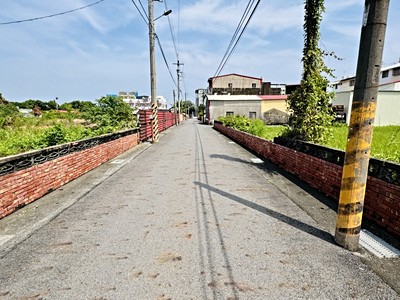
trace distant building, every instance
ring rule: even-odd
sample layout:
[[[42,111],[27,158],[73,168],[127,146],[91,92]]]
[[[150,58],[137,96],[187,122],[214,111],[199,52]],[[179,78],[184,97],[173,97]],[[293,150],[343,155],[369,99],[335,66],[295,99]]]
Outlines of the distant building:
[[[135,108],[137,107],[136,104],[137,92],[131,91],[133,92],[130,92],[120,91],[118,95],[120,97],[124,100],[123,101],[130,105],[131,108]]]
[[[158,109],[167,109],[167,100],[162,96],[157,96],[157,101]],[[151,100],[151,96],[149,99]]]
[[[18,106],[18,110],[20,114],[21,113],[23,117],[33,117],[34,115],[33,116],[33,111],[32,109],[28,109],[20,108]]]
[[[267,124],[278,124],[287,123],[289,116],[287,102],[287,96],[297,88],[299,84],[291,85],[280,83],[263,82],[262,78],[253,77],[237,74],[228,74],[209,78],[208,81],[209,86],[207,92],[204,96],[206,108],[206,119],[211,122],[221,116],[236,115],[243,115],[249,118],[255,118],[264,120]],[[196,89],[196,95],[199,94]]]
[[[279,83],[263,82],[262,78],[252,77],[233,73],[209,78],[208,81],[208,87],[207,94],[212,95],[284,95],[289,94],[295,90],[299,85],[297,84],[288,85],[283,83]],[[196,93],[201,90],[200,88]]]
[[[260,95],[262,91],[262,78],[251,77],[238,74],[229,74],[208,78],[208,94],[211,95]]]
[[[205,105],[205,97],[207,94],[207,89],[203,89],[202,88],[195,90],[195,94],[196,98],[195,99],[195,103],[196,107],[199,107],[200,104]]]
[[[269,121],[271,114],[278,115],[280,120],[288,118],[287,95],[205,95],[206,103],[206,117],[209,122],[212,122],[221,116],[240,115],[250,118],[262,119],[268,123],[274,123]],[[286,122],[278,122],[282,124]]]
[[[124,100],[123,101],[130,105],[131,108],[139,109],[142,110],[151,109],[151,97],[149,96],[139,96],[138,93],[133,91],[131,92],[119,91],[118,95],[114,95],[110,94],[111,96],[120,97]],[[162,96],[157,96],[158,109],[167,109],[167,100]]]
[[[375,118],[375,126],[396,125],[400,125],[400,63],[395,64],[381,69],[379,77],[380,78],[378,90],[377,103]],[[335,94],[333,102],[333,106],[344,106],[344,111],[346,114],[346,121],[349,125],[351,113],[351,109],[353,98],[353,94],[356,78],[353,76],[336,81],[331,84],[332,88],[331,89]]]

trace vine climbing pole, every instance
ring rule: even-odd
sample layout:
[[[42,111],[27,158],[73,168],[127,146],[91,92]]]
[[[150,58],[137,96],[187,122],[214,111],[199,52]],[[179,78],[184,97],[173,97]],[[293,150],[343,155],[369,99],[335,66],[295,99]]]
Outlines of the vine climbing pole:
[[[351,251],[356,251],[358,247],[362,218],[370,152],[380,74],[389,4],[390,0],[366,0],[361,35],[355,83],[347,145],[342,177],[341,189],[339,203],[335,236],[335,242]]]

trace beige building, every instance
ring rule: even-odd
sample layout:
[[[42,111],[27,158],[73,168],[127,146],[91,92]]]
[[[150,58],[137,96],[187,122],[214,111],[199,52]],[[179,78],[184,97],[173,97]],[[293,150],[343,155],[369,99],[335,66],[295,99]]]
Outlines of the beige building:
[[[288,113],[287,96],[289,95],[261,95],[263,96],[258,96],[262,99],[261,110],[263,113],[268,111],[272,109],[276,109],[285,113]]]
[[[262,84],[262,78],[251,77],[237,74],[229,74],[208,78],[208,94],[211,95],[257,95],[261,94]]]

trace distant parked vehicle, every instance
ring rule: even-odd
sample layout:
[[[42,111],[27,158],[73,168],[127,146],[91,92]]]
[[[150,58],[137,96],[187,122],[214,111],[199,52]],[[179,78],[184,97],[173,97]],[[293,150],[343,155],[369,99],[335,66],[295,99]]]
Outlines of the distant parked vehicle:
[[[332,110],[333,112],[335,117],[335,121],[340,122],[346,122],[346,114],[345,110],[344,105],[334,105],[332,106]]]

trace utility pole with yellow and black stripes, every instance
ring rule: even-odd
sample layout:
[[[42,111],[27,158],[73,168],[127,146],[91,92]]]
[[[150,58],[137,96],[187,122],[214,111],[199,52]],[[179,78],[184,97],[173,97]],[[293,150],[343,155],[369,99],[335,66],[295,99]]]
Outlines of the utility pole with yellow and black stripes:
[[[390,0],[366,0],[361,35],[351,114],[345,158],[343,170],[335,236],[335,242],[351,251],[356,251],[358,247],[363,211],[371,143],[376,107],[379,82],[387,20],[389,4]]]

